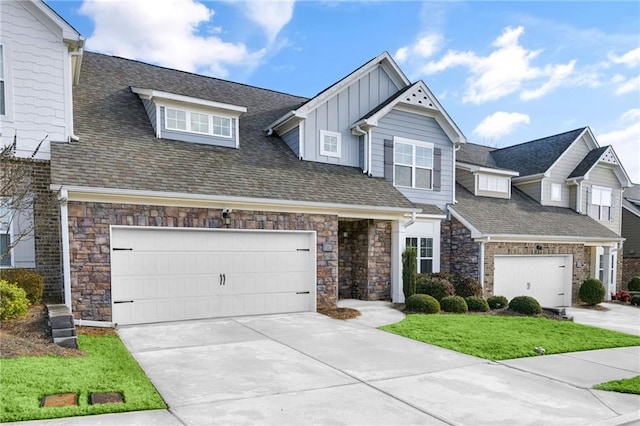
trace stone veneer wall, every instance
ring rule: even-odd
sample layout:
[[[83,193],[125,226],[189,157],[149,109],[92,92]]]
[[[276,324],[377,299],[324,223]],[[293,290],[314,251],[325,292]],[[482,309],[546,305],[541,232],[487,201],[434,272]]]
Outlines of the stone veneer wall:
[[[44,299],[54,302],[61,302],[63,294],[62,283],[62,272],[59,204],[56,194],[49,189],[51,183],[50,172],[50,162],[46,160],[13,158],[3,160],[2,168],[18,167],[25,171],[25,175],[29,178],[29,189],[33,195],[34,241],[35,245],[35,270],[45,278]]]
[[[71,261],[71,287],[73,312],[76,318],[105,321],[111,320],[110,245],[109,235],[110,225],[122,225],[172,227],[222,228],[221,210],[217,209],[98,203],[68,202]],[[251,211],[233,211],[230,229],[309,230],[317,232],[317,303],[319,307],[335,306],[337,299],[338,251],[338,216],[329,215]]]
[[[578,291],[581,284],[590,274],[590,247],[586,247],[582,244],[568,244],[538,243],[534,242],[524,243],[497,242],[485,244],[484,296],[487,297],[493,295],[494,260],[495,255],[548,255],[565,254],[573,256],[572,287],[572,304],[576,303],[578,299]],[[579,269],[576,265],[578,261],[583,261],[583,266]],[[540,250],[536,249],[538,245],[542,248]]]
[[[361,220],[357,221],[339,221],[339,238],[340,242],[339,255],[339,292],[340,298],[354,298],[362,300],[390,300],[391,232],[391,223],[387,221],[378,222],[371,220]]]
[[[640,257],[624,257],[621,262],[619,258],[619,266],[622,262],[622,266],[621,281],[618,286],[619,289],[628,289],[628,284],[631,279],[636,276],[640,276]]]
[[[443,222],[441,229],[442,244],[441,249],[441,272],[450,273],[456,273],[479,280],[479,268],[480,244],[472,240],[471,233],[462,223],[452,217],[451,220]]]

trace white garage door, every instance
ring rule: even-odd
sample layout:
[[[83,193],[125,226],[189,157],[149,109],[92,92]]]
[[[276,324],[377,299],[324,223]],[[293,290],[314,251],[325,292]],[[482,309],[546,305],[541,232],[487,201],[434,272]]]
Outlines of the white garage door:
[[[214,230],[175,228],[129,228],[113,227],[111,235],[111,272],[113,321],[120,324],[129,324],[229,316],[307,311],[315,311],[316,291],[316,263],[315,234],[310,232]]]
[[[572,256],[495,256],[494,261],[494,294],[506,296],[510,301],[513,297],[524,295],[534,297],[544,307],[571,306],[572,274]]]

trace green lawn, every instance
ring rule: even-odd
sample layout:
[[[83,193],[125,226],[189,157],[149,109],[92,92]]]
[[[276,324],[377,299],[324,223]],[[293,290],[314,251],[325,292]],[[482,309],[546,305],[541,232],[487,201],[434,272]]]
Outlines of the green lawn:
[[[166,408],[164,402],[135,360],[129,353],[117,336],[110,335],[94,337],[81,334],[78,338],[80,349],[86,352],[86,357],[59,357],[55,356],[33,357],[21,357],[13,359],[0,359],[0,422],[41,419]],[[41,408],[40,403],[44,396],[59,393],[76,393],[78,397],[78,407]],[[124,398],[125,403],[93,405],[89,405],[89,394],[98,392],[120,392]]]
[[[636,376],[631,378],[625,379],[615,380],[595,385],[594,388],[601,390],[618,392],[625,393],[640,394],[640,376]]]
[[[424,315],[414,314],[395,324],[380,327],[380,329],[423,342],[432,344],[467,354],[491,360],[501,360],[535,356],[534,347],[543,347],[547,354],[553,354],[589,350],[640,345],[640,337],[579,324],[573,322],[552,320],[542,317],[527,317],[484,315],[460,315],[448,314]]]

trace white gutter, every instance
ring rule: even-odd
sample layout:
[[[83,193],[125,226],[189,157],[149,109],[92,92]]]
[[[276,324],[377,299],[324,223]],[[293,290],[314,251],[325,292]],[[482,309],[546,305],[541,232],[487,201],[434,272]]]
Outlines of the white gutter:
[[[75,325],[80,327],[85,326],[89,327],[112,328],[116,328],[118,323],[103,321],[86,320],[80,319],[75,319],[74,322]]]
[[[415,224],[417,214],[418,213],[414,212],[412,214],[411,220],[408,221],[404,226],[405,229],[412,225],[414,222]]]
[[[70,265],[69,233],[68,218],[68,208],[67,204],[68,200],[68,193],[66,189],[59,187],[60,192],[58,198],[60,202],[60,216],[61,228],[62,250],[63,272],[64,302],[71,312],[72,311],[71,300],[71,288]]]

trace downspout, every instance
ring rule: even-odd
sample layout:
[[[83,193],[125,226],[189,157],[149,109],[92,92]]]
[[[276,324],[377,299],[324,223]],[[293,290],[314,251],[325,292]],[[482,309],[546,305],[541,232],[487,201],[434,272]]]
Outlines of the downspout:
[[[60,202],[60,220],[61,228],[62,250],[63,272],[64,300],[65,305],[72,311],[71,298],[70,258],[69,243],[68,209],[68,194],[67,190],[61,187],[58,198]]]
[[[361,129],[360,125],[356,125],[352,132],[359,136],[364,136],[363,147],[364,151],[363,166],[363,173],[369,173],[369,164],[368,160],[369,156],[368,133]]]
[[[480,241],[479,265],[479,279],[483,292],[485,288],[485,265],[484,267],[485,259],[485,247],[486,243],[490,242],[490,236],[486,236],[483,240]]]
[[[368,165],[369,175],[371,175],[371,165],[372,159],[371,161],[372,155],[371,157],[372,139],[372,130],[370,127],[368,130],[368,139],[367,137],[368,143],[368,147],[367,151],[368,155],[367,162],[368,160]]]
[[[70,129],[71,133],[69,136],[70,140],[75,142],[79,141],[79,137],[74,133],[74,128],[73,105],[73,90],[72,88],[74,84],[78,84],[79,75],[80,69],[80,61],[79,58],[76,62],[76,69],[75,78],[76,79],[72,78],[70,89],[69,87],[70,94],[69,94],[71,102],[70,115]],[[73,64],[73,58],[77,57],[81,58],[83,54],[83,48],[81,46],[77,51],[71,52],[69,55],[71,64],[70,65],[70,69]]]
[[[412,212],[412,217],[410,221],[403,225],[405,229],[412,225],[416,220],[417,214],[416,212]]]
[[[460,143],[456,143],[455,145],[454,143],[453,158],[453,174],[454,174],[453,178],[452,199],[452,203],[455,204],[457,203],[456,198],[456,152],[461,149],[461,145]]]

